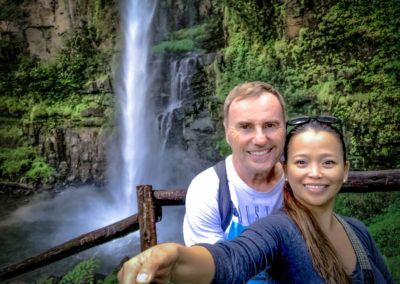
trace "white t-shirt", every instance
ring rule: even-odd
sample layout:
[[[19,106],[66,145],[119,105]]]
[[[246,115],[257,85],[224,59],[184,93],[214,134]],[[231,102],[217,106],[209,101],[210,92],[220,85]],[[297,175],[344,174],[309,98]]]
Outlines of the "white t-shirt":
[[[226,158],[226,166],[228,183],[232,201],[234,206],[234,214],[231,223],[224,232],[221,227],[221,221],[218,206],[218,197],[219,179],[213,167],[207,169],[196,176],[192,181],[188,189],[186,199],[186,212],[183,224],[183,230],[185,245],[190,246],[199,243],[215,243],[222,240],[230,239],[233,234],[228,232],[234,227],[246,227],[258,219],[267,216],[274,210],[281,207],[283,203],[283,192],[284,178],[283,176],[273,189],[267,192],[259,192],[249,187],[238,175],[233,166],[232,157],[231,155]]]

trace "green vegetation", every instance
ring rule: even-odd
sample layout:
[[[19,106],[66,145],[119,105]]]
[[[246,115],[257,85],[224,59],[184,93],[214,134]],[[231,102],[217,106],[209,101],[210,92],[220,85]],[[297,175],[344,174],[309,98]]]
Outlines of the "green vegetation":
[[[110,16],[113,20],[118,19],[116,2],[112,1],[96,1],[78,0],[77,5],[81,19],[80,24],[64,36],[63,46],[52,60],[48,62],[43,62],[28,53],[26,43],[9,32],[1,32],[0,51],[0,98],[5,101],[14,98],[31,100],[34,105],[48,99],[53,102],[62,101],[71,96],[84,96],[82,90],[86,83],[111,72],[110,62],[114,53],[113,46],[117,36],[116,25],[110,24]],[[8,15],[0,13],[1,20],[12,20],[16,17],[23,21],[26,13],[22,6],[14,3],[24,1],[6,1],[6,11],[10,10]]]
[[[117,275],[117,271],[113,271],[113,272],[106,276],[104,280],[96,280],[94,276],[94,271],[100,267],[101,261],[96,258],[91,258],[76,265],[73,270],[72,270],[62,277],[60,281],[58,282],[52,277],[45,278],[38,281],[37,284],[56,284],[54,283],[63,284],[118,284]]]
[[[159,53],[167,51],[165,50],[172,51],[191,51],[195,50],[195,46],[193,40],[189,39],[180,39],[182,40],[168,41],[164,41],[158,45],[153,47],[152,46],[151,52],[154,53]]]
[[[400,81],[398,77],[400,64],[400,6],[397,0],[352,2],[345,0],[338,1],[326,7],[308,7],[304,1],[299,1],[294,7],[289,7],[279,1],[273,1],[268,5],[258,1],[225,1],[226,6],[224,20],[224,24],[229,34],[228,44],[224,51],[224,63],[214,67],[216,71],[217,96],[222,100],[233,86],[244,81],[260,80],[272,83],[284,93],[290,115],[325,113],[336,115],[344,121],[349,148],[349,155],[353,168],[362,170],[399,167],[400,155],[399,151],[400,135],[396,129],[400,121]],[[297,37],[291,37],[286,34],[286,17],[305,19]]]
[[[222,157],[226,157],[232,153],[232,151],[230,145],[227,143],[226,138],[223,138],[222,140],[217,143],[216,148],[219,152]]]
[[[23,130],[15,125],[9,124],[0,129],[0,134],[1,140],[5,140],[8,141],[12,140],[13,141],[21,139],[23,136]]]
[[[201,25],[197,25],[190,28],[184,29],[179,30],[170,34],[166,36],[167,40],[163,41],[160,43],[152,47],[151,51],[154,55],[154,53],[159,53],[167,51],[179,51],[183,52],[188,51],[196,51],[200,53],[204,53],[206,51],[199,47],[203,41],[209,40],[210,36],[210,29],[212,29],[212,26],[208,24],[203,24]]]
[[[91,284],[95,283],[94,280],[93,271],[100,266],[100,260],[98,259],[92,258],[78,264],[73,270],[69,272],[63,277],[59,283],[60,284],[74,284],[87,283]]]
[[[32,146],[23,146],[16,148],[8,148],[0,147],[0,176],[14,180],[19,177],[21,182],[28,178],[34,180],[40,178],[46,181],[46,179],[52,175],[54,171],[46,162],[44,158],[38,155]]]
[[[88,94],[87,90],[89,83],[111,76],[111,60],[115,53],[114,47],[117,34],[116,25],[110,24],[118,18],[116,1],[94,1],[80,0],[76,3],[79,16],[77,25],[63,36],[63,46],[50,61],[41,61],[29,53],[27,42],[16,34],[3,27],[0,32],[0,99],[2,103],[0,107],[0,113],[4,124],[0,129],[1,152],[0,157],[0,174],[3,179],[14,181],[40,182],[45,181],[53,174],[53,170],[46,162],[45,158],[38,155],[28,140],[28,131],[40,123],[42,129],[52,131],[56,123],[67,121],[74,123],[85,120],[96,121],[95,126],[107,123],[103,118],[82,118],[81,112],[90,107],[100,108],[105,111],[105,115],[110,118],[112,114],[110,108],[114,106],[112,94],[106,94],[101,90],[94,94]],[[16,1],[5,0],[0,13],[0,20],[6,24],[11,23],[25,23],[28,16],[26,7],[27,1],[20,0]],[[69,2],[64,0],[64,5],[68,6]]]

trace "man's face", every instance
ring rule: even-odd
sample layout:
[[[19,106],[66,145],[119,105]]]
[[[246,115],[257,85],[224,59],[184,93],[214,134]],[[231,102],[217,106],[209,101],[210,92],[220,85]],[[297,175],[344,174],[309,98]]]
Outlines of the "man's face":
[[[266,92],[266,93],[257,97],[253,97],[242,99],[235,99],[230,106],[228,118],[225,125],[226,140],[232,149],[233,163],[236,170],[241,178],[251,178],[255,175],[260,174],[268,174],[280,158],[283,150],[285,138],[285,122],[281,106],[277,97]]]

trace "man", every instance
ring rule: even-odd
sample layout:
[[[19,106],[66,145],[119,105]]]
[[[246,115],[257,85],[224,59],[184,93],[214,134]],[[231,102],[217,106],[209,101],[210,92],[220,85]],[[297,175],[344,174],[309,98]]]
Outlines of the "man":
[[[232,150],[232,154],[225,159],[226,171],[233,212],[231,221],[226,230],[222,227],[218,194],[219,190],[219,178],[213,167],[202,172],[193,179],[188,189],[186,200],[186,211],[183,228],[185,244],[189,246],[198,243],[215,243],[219,241],[234,238],[246,227],[258,219],[268,215],[275,209],[282,206],[283,196],[284,174],[279,161],[284,147],[286,118],[284,101],[280,93],[271,85],[261,82],[246,82],[235,87],[226,98],[224,106],[224,124],[226,139]]]

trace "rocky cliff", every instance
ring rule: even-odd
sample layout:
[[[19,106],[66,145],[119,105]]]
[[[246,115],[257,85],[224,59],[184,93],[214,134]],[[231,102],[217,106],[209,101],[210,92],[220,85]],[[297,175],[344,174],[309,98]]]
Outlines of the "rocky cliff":
[[[33,98],[25,94],[9,95],[1,108],[0,147],[5,150],[2,158],[2,168],[1,187],[3,191],[20,194],[29,194],[38,189],[47,189],[74,184],[92,183],[103,184],[107,181],[106,171],[108,142],[118,139],[115,135],[115,96],[112,86],[112,77],[118,66],[119,34],[118,1],[106,1],[59,0],[13,1],[1,0],[9,15],[1,14],[1,37],[7,43],[19,43],[20,49],[13,55],[18,66],[24,60],[19,58],[21,53],[40,60],[32,67],[43,66],[53,66],[54,62],[60,61],[60,55],[68,54],[69,58],[73,52],[82,52],[79,45],[89,44],[92,52],[108,53],[100,70],[86,77],[71,91],[74,95],[67,94],[59,100]],[[209,84],[205,69],[211,65],[216,55],[215,50],[223,45],[223,40],[212,40],[208,37],[198,41],[197,46],[204,48],[201,52],[189,53],[184,50],[166,50],[160,53],[155,53],[150,62],[155,77],[153,87],[149,94],[156,106],[156,116],[160,117],[171,94],[171,64],[180,64],[188,58],[193,61],[193,69],[184,83],[188,84],[181,107],[168,114],[171,123],[170,130],[162,129],[161,120],[159,128],[168,136],[163,137],[166,147],[183,149],[185,153],[196,161],[196,171],[209,165],[220,157],[215,145],[221,138],[221,126],[216,109],[219,105]],[[210,11],[212,4],[208,1],[194,1],[188,4],[181,1],[174,1],[168,5],[161,2],[154,17],[153,30],[153,40],[155,44],[165,41],[169,28],[173,31],[182,30],[189,25],[194,26],[204,24],[204,18]],[[16,160],[17,152],[27,163],[17,164],[13,172],[5,169]],[[26,79],[29,85],[34,82],[40,85],[45,78],[28,74]],[[50,82],[53,87],[59,83],[57,79]],[[27,147],[33,147],[34,151],[24,151]],[[33,101],[23,104],[19,99]],[[220,27],[212,33],[221,33]],[[14,146],[9,144],[10,139],[15,141]],[[50,72],[49,76],[59,76]],[[41,164],[33,163],[39,159]]]

